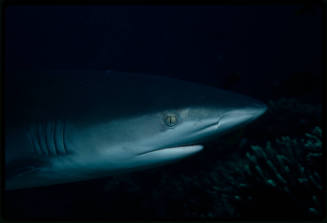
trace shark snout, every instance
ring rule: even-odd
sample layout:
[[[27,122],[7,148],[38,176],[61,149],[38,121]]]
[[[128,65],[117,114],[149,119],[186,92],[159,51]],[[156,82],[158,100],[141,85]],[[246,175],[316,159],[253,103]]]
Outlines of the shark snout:
[[[247,108],[245,108],[243,112],[249,116],[249,121],[251,121],[259,117],[265,113],[267,109],[267,106],[265,104],[258,102],[254,104]]]
[[[219,119],[218,125],[220,129],[221,130],[225,130],[232,129],[239,126],[247,124],[252,121],[256,119],[265,113],[267,109],[266,105],[262,103],[256,103],[249,106],[242,108],[234,109],[223,114]]]

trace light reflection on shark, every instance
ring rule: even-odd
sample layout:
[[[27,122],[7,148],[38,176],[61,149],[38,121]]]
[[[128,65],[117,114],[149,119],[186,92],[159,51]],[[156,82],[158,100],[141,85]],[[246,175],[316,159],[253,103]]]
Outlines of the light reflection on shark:
[[[266,106],[258,101],[248,97],[207,86],[165,77],[116,72],[84,71],[69,71],[64,72],[52,72],[45,74],[40,73],[37,79],[31,78],[27,75],[5,81],[5,186],[7,190],[35,187],[93,179],[120,173],[148,168],[172,162],[199,152],[203,149],[202,143],[210,137],[216,136],[254,120],[265,112]]]

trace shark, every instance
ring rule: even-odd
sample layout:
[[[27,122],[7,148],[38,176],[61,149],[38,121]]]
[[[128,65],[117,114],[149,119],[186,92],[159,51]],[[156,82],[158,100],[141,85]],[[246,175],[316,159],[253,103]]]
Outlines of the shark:
[[[4,180],[5,190],[13,190],[54,185],[95,179],[128,172],[141,170],[168,164],[190,156],[204,149],[203,143],[209,139],[216,137],[253,121],[263,114],[267,108],[265,104],[250,97],[206,85],[164,76],[112,71],[71,71],[40,71],[19,75],[5,75],[4,95],[4,158],[5,163]]]

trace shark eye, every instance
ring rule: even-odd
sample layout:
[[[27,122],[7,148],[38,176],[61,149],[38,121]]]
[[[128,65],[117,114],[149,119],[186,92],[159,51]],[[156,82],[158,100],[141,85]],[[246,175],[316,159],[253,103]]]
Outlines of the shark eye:
[[[176,125],[177,123],[177,116],[174,114],[168,114],[165,116],[165,120],[164,120],[167,126],[172,127]]]

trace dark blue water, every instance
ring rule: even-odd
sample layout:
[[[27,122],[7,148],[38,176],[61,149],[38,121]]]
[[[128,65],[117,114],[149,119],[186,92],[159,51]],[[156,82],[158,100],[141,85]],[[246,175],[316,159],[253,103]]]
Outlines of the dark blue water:
[[[240,141],[244,152],[238,152],[244,160],[251,145],[260,144],[263,148],[268,140],[272,141],[281,136],[290,136],[301,139],[316,126],[321,126],[322,75],[323,69],[323,48],[322,9],[320,5],[299,5],[234,5],[210,6],[8,6],[5,11],[5,74],[34,70],[50,70],[89,69],[152,73],[201,83],[242,93],[261,100],[270,105],[272,112],[253,125],[230,136],[221,144],[213,142],[210,146],[240,147]],[[6,195],[6,211],[8,218],[17,218],[114,219],[151,219],[202,218],[207,219],[260,217],[264,219],[273,216],[278,216],[282,218],[300,218],[321,216],[321,190],[311,183],[307,195],[295,201],[292,197],[302,193],[302,186],[293,186],[290,193],[281,188],[262,186],[258,180],[252,180],[256,175],[246,178],[253,186],[244,191],[229,182],[226,177],[222,177],[217,169],[227,169],[218,165],[216,160],[232,162],[228,157],[215,157],[212,151],[190,160],[158,170],[147,171],[126,176],[95,181],[11,192]],[[255,203],[248,197],[259,188],[263,188],[261,193],[268,197],[262,200],[254,196]],[[226,192],[222,183],[218,192],[213,189],[216,184],[214,175],[224,178]],[[314,172],[321,174],[319,167],[302,164]],[[289,185],[295,181],[291,176],[284,173],[285,178],[289,177]],[[282,207],[278,208],[271,203],[276,202]],[[318,205],[311,196],[316,196]],[[295,159],[294,163],[300,163],[299,159]],[[290,206],[295,208],[284,211]],[[229,174],[238,174],[236,170]],[[275,107],[268,102],[275,102]],[[302,147],[296,143],[295,147]],[[236,196],[240,196],[241,203]],[[311,206],[305,206],[309,202]]]

